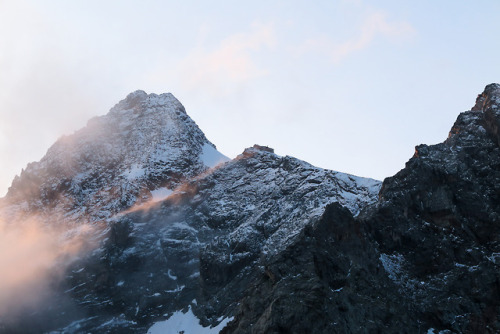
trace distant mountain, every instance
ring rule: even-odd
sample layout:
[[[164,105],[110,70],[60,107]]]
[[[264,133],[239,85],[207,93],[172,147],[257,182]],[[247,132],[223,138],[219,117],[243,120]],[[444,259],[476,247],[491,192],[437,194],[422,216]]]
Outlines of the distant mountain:
[[[12,225],[34,215],[43,226],[57,225],[68,241],[77,226],[90,226],[84,237],[88,247],[58,264],[64,275],[53,280],[42,302],[10,315],[0,315],[0,332],[29,333],[225,333],[471,333],[500,331],[500,200],[500,85],[492,84],[479,96],[473,110],[460,114],[445,143],[431,146],[419,145],[404,170],[382,182],[318,168],[292,157],[276,155],[270,147],[255,145],[231,161],[216,150],[171,94],[154,95],[136,91],[117,104],[107,115],[92,119],[85,128],[56,142],[40,162],[32,163],[15,179],[2,203],[3,219]]]

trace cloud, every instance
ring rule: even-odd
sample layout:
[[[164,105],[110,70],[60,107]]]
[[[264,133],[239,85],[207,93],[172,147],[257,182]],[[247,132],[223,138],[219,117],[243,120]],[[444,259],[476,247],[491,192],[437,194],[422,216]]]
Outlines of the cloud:
[[[31,217],[18,220],[0,221],[0,267],[2,273],[0,283],[0,318],[8,319],[20,311],[36,307],[50,295],[50,287],[54,283],[63,278],[64,270],[89,247],[87,237],[94,229],[88,225],[83,224],[73,229],[57,228],[36,217]]]
[[[270,49],[276,44],[274,29],[272,24],[253,24],[250,32],[244,32],[231,35],[224,39],[215,47],[211,48],[201,45],[193,49],[180,63],[178,67],[178,74],[182,79],[183,86],[188,90],[208,90],[217,91],[221,93],[229,93],[231,86],[244,83],[252,79],[264,76],[269,72],[255,60],[254,54],[265,49]]]
[[[301,53],[313,51],[319,51],[327,55],[333,63],[338,64],[350,55],[368,48],[376,38],[381,37],[389,38],[394,40],[399,39],[405,39],[415,35],[415,30],[410,23],[403,21],[389,21],[387,12],[381,11],[375,11],[368,15],[361,25],[358,33],[355,38],[340,43],[336,43],[326,36],[308,40],[300,49]]]

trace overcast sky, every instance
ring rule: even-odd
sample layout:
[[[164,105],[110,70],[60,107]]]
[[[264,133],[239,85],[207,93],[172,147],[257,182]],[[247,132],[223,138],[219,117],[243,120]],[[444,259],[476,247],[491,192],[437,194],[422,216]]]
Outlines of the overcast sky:
[[[458,114],[470,108],[486,84],[500,81],[500,1],[403,1],[346,1],[210,1],[0,0],[0,153],[1,159],[0,196],[4,195],[13,178],[29,162],[39,160],[55,140],[84,126],[89,118],[107,113],[110,108],[129,93],[138,89],[151,93],[171,92],[183,103],[189,114],[222,153],[232,158],[254,143],[274,147],[277,154],[294,156],[318,166],[380,180],[397,172],[413,154],[415,144],[434,144],[444,140]]]

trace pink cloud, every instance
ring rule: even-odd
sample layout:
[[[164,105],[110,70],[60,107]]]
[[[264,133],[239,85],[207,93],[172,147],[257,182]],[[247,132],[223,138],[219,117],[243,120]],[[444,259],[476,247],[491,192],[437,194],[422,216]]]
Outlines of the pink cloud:
[[[323,36],[306,41],[299,51],[301,53],[314,51],[324,53],[330,58],[333,63],[337,64],[352,54],[363,50],[369,48],[375,39],[379,37],[384,37],[396,40],[411,38],[415,34],[415,30],[410,23],[403,21],[389,21],[387,13],[381,11],[374,11],[362,23],[358,30],[358,34],[352,39],[339,43],[335,43],[327,36]]]
[[[254,60],[254,53],[271,48],[276,44],[274,29],[271,24],[252,24],[251,31],[234,34],[229,36],[223,40],[214,48],[209,48],[200,46],[192,50],[182,62],[179,67],[179,74],[183,79],[184,86],[188,89],[215,89],[224,90],[224,86],[243,83],[249,80],[266,75],[269,72]]]

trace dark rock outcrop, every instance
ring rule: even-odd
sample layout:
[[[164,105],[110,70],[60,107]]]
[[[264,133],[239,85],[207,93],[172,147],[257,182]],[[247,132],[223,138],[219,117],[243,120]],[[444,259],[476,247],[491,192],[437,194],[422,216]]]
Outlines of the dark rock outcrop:
[[[404,306],[399,303],[392,283],[382,271],[372,244],[367,239],[360,223],[355,221],[350,212],[336,202],[328,206],[320,220],[304,229],[295,243],[267,261],[263,261],[261,273],[248,292],[247,296],[243,299],[235,320],[226,327],[222,333],[300,333],[391,332],[398,332],[402,323],[410,316],[396,316],[396,310]],[[382,295],[383,290],[388,295]]]
[[[500,84],[491,84],[478,98],[474,108],[459,115],[446,142],[436,145],[419,145],[404,169],[384,181],[377,203],[367,207],[354,220],[337,205],[329,206],[318,224],[312,223],[305,228],[296,242],[269,262],[263,262],[263,270],[244,299],[234,320],[223,333],[438,333],[498,333],[500,328],[500,153],[498,128],[500,123]]]
[[[430,146],[423,145],[417,146],[415,155],[401,172],[384,181],[380,194],[380,200],[374,209],[364,215],[365,223],[378,246],[379,251],[386,257],[396,256],[400,259],[401,271],[398,280],[404,298],[413,300],[414,312],[418,312],[420,319],[437,329],[474,333],[500,331],[500,264],[498,256],[500,252],[500,150],[498,138],[498,124],[500,120],[500,84],[487,85],[483,94],[479,95],[475,107],[459,116],[453,127],[447,140],[441,144]]]

